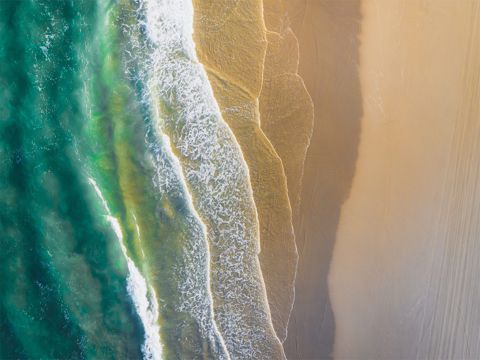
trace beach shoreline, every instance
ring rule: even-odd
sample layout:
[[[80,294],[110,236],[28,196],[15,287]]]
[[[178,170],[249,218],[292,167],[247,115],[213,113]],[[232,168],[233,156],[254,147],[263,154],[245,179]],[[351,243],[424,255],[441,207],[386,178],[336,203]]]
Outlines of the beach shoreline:
[[[299,258],[299,262],[295,287],[296,298],[289,325],[287,339],[284,344],[287,357],[293,359],[319,358],[326,359],[332,355],[335,336],[335,321],[330,300],[328,281],[329,269],[339,223],[342,204],[348,196],[355,169],[360,130],[360,120],[363,111],[358,72],[359,61],[360,1],[341,1],[289,0],[286,5],[292,28],[299,42],[299,72],[314,103],[314,127],[306,157],[300,199],[299,213],[294,222]]]

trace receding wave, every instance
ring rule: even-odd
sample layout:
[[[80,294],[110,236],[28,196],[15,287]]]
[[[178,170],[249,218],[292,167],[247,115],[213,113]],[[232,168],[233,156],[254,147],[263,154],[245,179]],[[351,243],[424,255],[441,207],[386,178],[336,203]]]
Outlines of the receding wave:
[[[118,181],[120,197],[111,195],[108,200],[121,210],[117,222],[125,232],[125,251],[131,258],[129,265],[136,265],[144,276],[152,303],[158,303],[159,331],[163,347],[163,356],[167,358],[184,358],[211,357],[228,360],[228,353],[214,320],[212,299],[209,283],[209,253],[205,227],[195,210],[178,161],[172,153],[168,138],[157,131],[154,121],[156,114],[145,100],[143,88],[148,88],[148,79],[145,75],[149,67],[143,55],[148,52],[148,48],[142,48],[144,24],[146,15],[142,4],[127,3],[109,9],[107,27],[111,34],[118,24],[121,30],[115,34],[121,45],[118,50],[105,53],[105,63],[111,64],[111,58],[118,58],[120,62],[115,69],[109,69],[109,87],[113,89],[111,102],[118,102],[119,95],[130,113],[126,115],[123,108],[112,107],[112,124],[105,129],[113,133],[114,158],[101,160],[112,164],[117,170],[108,181],[102,181],[102,188],[112,189],[112,184]],[[114,78],[112,74],[127,74]]]
[[[281,345],[275,335],[271,323],[258,261],[258,224],[249,181],[249,174],[240,150],[229,128],[222,120],[204,69],[197,61],[192,36],[192,6],[191,1],[146,0],[139,2],[139,10],[144,16],[144,30],[147,35],[143,48],[149,55],[143,60],[143,81],[148,85],[144,92],[144,101],[149,103],[157,122],[157,138],[160,142],[164,135],[169,138],[172,150],[181,165],[181,172],[192,195],[193,204],[206,227],[211,254],[211,285],[215,319],[228,351],[232,357],[255,358],[283,357]]]

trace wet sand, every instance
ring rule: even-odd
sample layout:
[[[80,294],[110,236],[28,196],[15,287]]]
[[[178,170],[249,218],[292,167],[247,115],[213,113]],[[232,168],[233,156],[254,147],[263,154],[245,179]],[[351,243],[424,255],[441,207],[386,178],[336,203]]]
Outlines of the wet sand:
[[[259,100],[260,108],[261,127],[281,158],[287,180],[287,184],[293,219],[297,218],[300,204],[300,196],[306,152],[309,145],[313,127],[313,103],[302,78],[298,75],[299,53],[299,47],[297,39],[290,26],[290,21],[283,0],[263,0],[263,11],[267,32],[267,40],[268,44],[265,60],[262,89]]]
[[[240,146],[250,172],[250,178],[260,226],[260,250],[259,257],[274,329],[280,340],[285,338],[287,323],[293,301],[293,286],[298,256],[294,239],[291,208],[289,201],[285,173],[281,160],[271,143],[260,128],[259,98],[263,80],[264,62],[267,47],[266,30],[263,18],[262,2],[258,0],[221,0],[213,2],[209,0],[194,0],[195,16],[194,29],[194,38],[199,59],[206,68],[213,91],[223,117],[233,132]]]
[[[424,358],[475,359],[480,355],[480,320],[478,283],[480,243],[480,195],[478,190],[480,167],[480,94],[480,1],[376,1],[363,1],[360,61],[360,74],[363,112],[359,156],[350,196],[342,210],[329,279],[335,322],[335,358],[406,359]]]
[[[342,204],[348,195],[355,167],[362,109],[358,71],[360,16],[360,1],[289,0],[286,3],[294,32],[298,39],[300,48],[299,71],[314,102],[314,129],[306,158],[299,214],[294,223],[299,254],[299,263],[296,284],[296,298],[288,329],[288,336],[284,346],[288,359],[327,359],[333,350],[335,324],[328,293],[327,278]]]

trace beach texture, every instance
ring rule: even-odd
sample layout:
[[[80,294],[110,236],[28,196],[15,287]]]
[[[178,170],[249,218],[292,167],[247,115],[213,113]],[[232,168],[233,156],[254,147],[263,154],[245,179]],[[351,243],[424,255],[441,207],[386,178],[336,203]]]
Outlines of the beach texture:
[[[359,63],[360,1],[336,1],[290,0],[285,2],[291,26],[299,42],[299,74],[303,78],[314,105],[314,125],[309,147],[306,155],[299,210],[294,222],[299,258],[299,262],[295,288],[295,303],[290,320],[287,339],[284,344],[287,357],[294,359],[328,358],[333,350],[335,334],[335,322],[328,289],[328,274],[343,202],[348,196],[355,168],[362,110],[358,69]]]
[[[299,224],[295,223],[299,262],[296,284],[296,299],[284,347],[288,358],[301,358],[476,358],[479,350],[476,282],[478,251],[478,162],[479,86],[478,1],[339,1],[293,0],[286,2],[293,29],[299,41],[300,55],[299,71],[313,100],[315,108],[314,130],[306,158],[301,200]]]
[[[355,175],[349,197],[342,210],[329,280],[336,326],[334,354],[336,358],[405,358],[472,359],[478,357],[480,349],[479,336],[478,288],[476,284],[479,272],[479,209],[478,186],[480,157],[479,144],[480,29],[479,25],[480,5],[478,1],[444,1],[398,2],[366,1],[362,3],[362,23],[359,77],[361,81],[363,110],[361,134]]]
[[[195,5],[195,39],[199,58],[206,69],[223,117],[232,130],[241,148],[250,172],[250,179],[258,215],[260,230],[260,261],[273,323],[277,336],[283,341],[286,336],[286,328],[293,301],[293,286],[297,262],[297,254],[292,223],[292,216],[284,168],[281,159],[260,126],[264,116],[259,105],[265,71],[265,58],[268,42],[263,16],[262,2],[257,0],[225,1],[210,2],[196,0]]]

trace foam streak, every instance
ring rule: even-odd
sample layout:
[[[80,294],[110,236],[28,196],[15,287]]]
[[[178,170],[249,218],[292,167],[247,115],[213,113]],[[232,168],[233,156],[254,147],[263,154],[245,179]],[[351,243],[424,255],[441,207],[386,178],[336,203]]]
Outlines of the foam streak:
[[[88,179],[100,199],[107,213],[106,218],[110,223],[117,237],[126,260],[129,272],[127,279],[127,289],[133,301],[136,310],[142,322],[145,332],[145,339],[142,347],[142,351],[144,355],[144,359],[153,360],[162,359],[162,348],[159,334],[160,328],[157,322],[158,318],[158,305],[155,293],[153,287],[148,287],[145,279],[127,253],[127,249],[123,243],[123,236],[121,227],[119,222],[111,213],[107,203],[95,181],[91,178]]]

